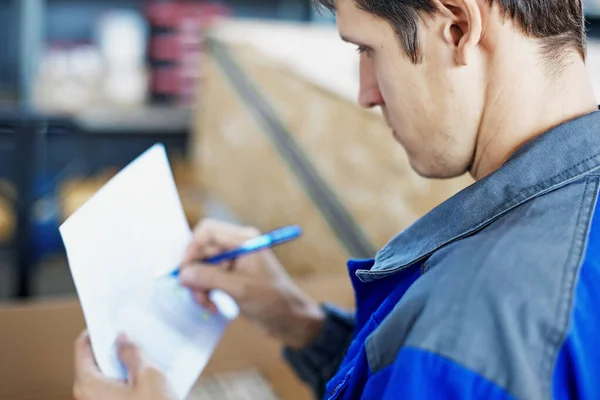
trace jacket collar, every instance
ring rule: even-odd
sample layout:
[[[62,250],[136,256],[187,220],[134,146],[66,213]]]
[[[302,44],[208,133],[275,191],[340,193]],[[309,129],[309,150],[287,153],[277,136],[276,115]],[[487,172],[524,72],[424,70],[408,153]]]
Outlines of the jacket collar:
[[[369,270],[359,270],[355,274],[364,282],[384,278],[428,257],[434,252],[449,243],[477,232],[512,209],[529,200],[561,187],[593,171],[600,169],[600,110],[558,126],[524,145],[498,170],[460,192],[431,211],[393,239],[381,250],[377,253],[374,266]]]

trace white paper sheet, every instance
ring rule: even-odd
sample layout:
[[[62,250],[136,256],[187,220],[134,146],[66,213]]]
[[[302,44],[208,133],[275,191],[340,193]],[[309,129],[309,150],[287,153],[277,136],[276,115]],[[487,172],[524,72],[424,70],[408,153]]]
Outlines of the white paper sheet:
[[[127,375],[116,355],[114,344],[119,333],[124,332],[136,341],[165,374],[173,386],[179,398],[185,398],[204,368],[229,321],[237,316],[238,310],[233,300],[224,293],[216,292],[213,297],[221,313],[214,316],[196,304],[188,291],[179,285],[177,279],[168,277],[156,277],[157,273],[170,271],[179,265],[192,234],[186,220],[163,145],[155,145],[119,173],[68,219],[60,228],[74,281],[89,331],[95,356],[101,371],[113,378],[124,379]]]

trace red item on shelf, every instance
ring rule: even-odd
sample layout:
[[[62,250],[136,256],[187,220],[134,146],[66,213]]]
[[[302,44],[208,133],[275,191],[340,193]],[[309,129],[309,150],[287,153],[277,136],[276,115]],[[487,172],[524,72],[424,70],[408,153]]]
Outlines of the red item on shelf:
[[[150,85],[152,92],[164,95],[171,95],[169,96],[177,95],[179,91],[179,77],[177,73],[177,68],[170,66],[161,66],[154,68],[151,77],[151,85]]]
[[[201,75],[204,46],[204,31],[215,17],[229,16],[229,10],[226,6],[219,4],[210,4],[202,2],[162,1],[154,1],[147,7],[146,13],[151,29],[152,34],[149,40],[149,47],[148,52],[151,62],[169,63],[171,67],[160,66],[151,68],[151,86],[153,93],[162,96],[174,97],[179,101],[187,104],[194,101],[193,94],[196,90],[196,82]]]
[[[163,33],[165,34],[153,35],[149,41],[149,50],[148,55],[152,60],[167,61],[177,61],[180,57],[179,46],[177,46],[177,35],[172,33]]]

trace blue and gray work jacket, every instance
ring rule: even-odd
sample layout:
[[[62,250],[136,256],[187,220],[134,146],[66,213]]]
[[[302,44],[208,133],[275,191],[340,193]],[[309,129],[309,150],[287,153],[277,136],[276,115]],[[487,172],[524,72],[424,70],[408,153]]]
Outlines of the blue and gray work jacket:
[[[350,314],[325,304],[328,317],[317,341],[299,351],[284,350],[284,355],[302,379],[312,386],[319,397],[329,399],[488,399],[600,399],[600,208],[597,204],[600,187],[600,112],[595,112],[558,126],[523,146],[497,171],[467,188],[433,210],[392,240],[371,260],[350,260],[348,266],[356,297],[356,311]]]

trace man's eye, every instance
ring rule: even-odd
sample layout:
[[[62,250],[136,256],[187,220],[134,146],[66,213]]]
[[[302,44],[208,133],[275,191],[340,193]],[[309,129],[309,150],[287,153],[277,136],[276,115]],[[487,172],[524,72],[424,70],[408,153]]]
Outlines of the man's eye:
[[[357,48],[358,53],[367,55],[367,57],[371,57],[372,55],[372,50],[370,47],[362,45],[359,45]]]

